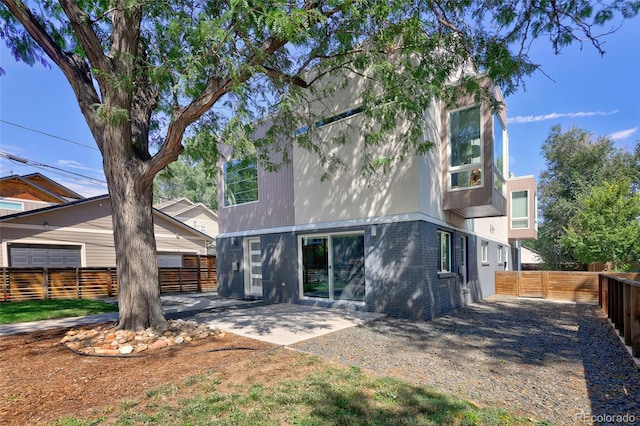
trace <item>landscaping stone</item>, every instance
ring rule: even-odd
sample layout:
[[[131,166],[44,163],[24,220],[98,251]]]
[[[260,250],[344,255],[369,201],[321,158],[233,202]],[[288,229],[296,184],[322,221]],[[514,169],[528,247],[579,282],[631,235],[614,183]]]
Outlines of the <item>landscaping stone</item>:
[[[153,328],[138,332],[126,330],[115,330],[114,325],[98,325],[89,330],[79,329],[70,329],[60,341],[71,350],[88,355],[114,355],[123,356],[140,353],[149,350],[158,350],[166,347],[212,336],[219,336],[220,332],[193,321],[179,319],[177,320],[169,320],[169,329],[161,332]]]

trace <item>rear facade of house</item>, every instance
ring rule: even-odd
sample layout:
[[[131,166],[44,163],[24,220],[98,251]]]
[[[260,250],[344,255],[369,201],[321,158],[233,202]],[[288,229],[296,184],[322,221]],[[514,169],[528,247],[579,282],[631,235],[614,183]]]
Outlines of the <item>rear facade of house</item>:
[[[322,182],[320,161],[315,154],[294,145],[291,163],[285,164],[276,172],[268,172],[255,163],[225,159],[219,179],[219,233],[217,242],[218,293],[223,297],[260,298],[269,303],[297,303],[371,311],[412,319],[430,319],[494,293],[495,271],[518,269],[519,240],[536,238],[535,183],[532,177],[510,179],[508,168],[508,136],[506,128],[506,109],[494,115],[488,105],[462,101],[459,108],[448,110],[436,103],[424,116],[427,139],[436,144],[427,155],[415,155],[385,174],[364,179],[360,173],[364,142],[358,130],[363,120],[356,99],[345,97],[336,102],[328,120],[319,130],[328,136],[333,132],[346,132],[349,142],[335,151],[350,166]],[[382,155],[396,142],[391,138],[378,154]],[[502,100],[499,90],[494,89],[497,99]]]

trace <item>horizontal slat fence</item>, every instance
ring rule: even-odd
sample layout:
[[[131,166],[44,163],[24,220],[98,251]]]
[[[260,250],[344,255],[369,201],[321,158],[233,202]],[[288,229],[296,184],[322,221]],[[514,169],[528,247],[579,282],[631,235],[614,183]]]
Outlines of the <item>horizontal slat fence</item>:
[[[618,331],[625,344],[631,348],[632,355],[635,357],[640,357],[640,274],[636,273],[628,274],[613,274],[608,273],[599,275],[599,305]]]
[[[0,284],[3,301],[14,301],[81,298],[90,299],[109,297],[116,297],[118,289],[116,268],[18,268],[4,267],[1,269]],[[177,268],[159,268],[159,277],[161,293],[197,292],[202,291],[215,291],[217,283],[215,257],[185,256],[183,263],[187,265],[194,265]]]
[[[523,297],[533,297],[564,301],[571,301],[585,303],[598,303],[598,273],[592,272],[570,271],[499,271],[495,273],[496,294]]]

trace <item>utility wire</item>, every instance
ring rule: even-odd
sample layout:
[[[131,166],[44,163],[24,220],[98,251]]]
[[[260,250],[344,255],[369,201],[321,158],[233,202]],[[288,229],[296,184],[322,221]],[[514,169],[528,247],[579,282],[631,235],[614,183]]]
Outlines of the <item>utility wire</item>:
[[[4,120],[0,119],[0,122],[17,127],[23,129],[33,132],[48,136],[54,138],[70,143],[80,146],[98,151],[98,148],[80,143],[69,139],[51,134],[35,129],[24,126]]]
[[[0,157],[8,158],[8,160],[16,162],[35,167],[46,168],[54,169],[62,172],[80,177],[88,180],[95,184],[102,186],[107,184],[105,183],[107,182],[84,175],[69,171],[64,169],[49,165],[37,162],[2,151],[0,151]]]

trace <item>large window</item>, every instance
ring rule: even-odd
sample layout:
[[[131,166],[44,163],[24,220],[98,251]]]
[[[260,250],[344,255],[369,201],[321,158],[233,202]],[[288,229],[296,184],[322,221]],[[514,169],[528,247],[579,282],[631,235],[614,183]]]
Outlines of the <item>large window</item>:
[[[438,239],[439,243],[438,258],[439,258],[438,271],[440,273],[448,273],[452,271],[451,258],[451,234],[447,232],[442,231],[438,231]]]
[[[322,236],[309,236],[301,237],[302,284],[302,297],[316,298],[330,300],[343,300],[361,302],[365,301],[364,239],[364,234],[338,234]]]
[[[483,150],[481,136],[481,114],[480,105],[455,111],[449,114],[450,153],[449,158],[450,188],[452,189],[465,188],[483,185],[482,166],[483,168]]]
[[[528,190],[523,190],[521,191],[513,191],[511,194],[511,229],[525,229],[529,228],[529,215]]]
[[[256,162],[255,158],[249,158],[242,160],[234,160],[224,165],[224,206],[227,207],[257,201],[258,199],[258,176]]]

